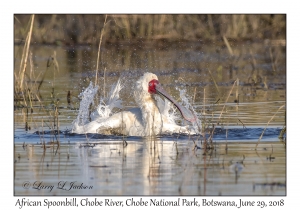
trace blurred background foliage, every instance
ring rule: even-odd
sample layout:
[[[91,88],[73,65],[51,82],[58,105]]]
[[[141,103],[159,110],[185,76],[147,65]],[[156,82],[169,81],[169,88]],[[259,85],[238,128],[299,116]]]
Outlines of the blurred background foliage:
[[[84,44],[95,45],[99,44],[99,39],[101,32],[104,26],[103,37],[103,44],[114,43],[133,43],[136,41],[150,42],[157,41],[166,41],[171,42],[180,40],[183,41],[198,41],[213,42],[222,41],[223,35],[228,39],[239,41],[250,40],[250,41],[273,40],[286,40],[286,14],[236,14],[232,15],[228,14],[201,14],[197,15],[193,14],[159,14],[131,15],[121,14],[115,15],[111,14],[107,15],[83,14],[36,14],[34,23],[31,44],[42,44],[71,45]],[[19,44],[24,43],[29,29],[31,14],[14,14],[14,40],[15,44]]]

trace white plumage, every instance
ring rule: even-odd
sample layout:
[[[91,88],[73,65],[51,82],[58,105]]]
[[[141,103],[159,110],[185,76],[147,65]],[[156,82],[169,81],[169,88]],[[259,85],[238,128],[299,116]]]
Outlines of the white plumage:
[[[191,126],[181,126],[176,124],[174,118],[170,115],[169,110],[171,107],[171,102],[176,106],[184,118],[189,121],[194,122],[196,121],[196,117],[187,109],[176,102],[171,96],[167,94],[159,84],[157,76],[151,73],[145,73],[136,83],[134,89],[134,99],[138,107],[122,111],[111,115],[111,110],[115,107],[121,108],[121,101],[119,98],[119,92],[122,87],[119,81],[110,93],[110,97],[107,104],[101,103],[98,107],[96,112],[92,113],[91,117],[92,121],[87,123],[81,123],[79,117],[73,122],[73,133],[97,133],[115,135],[142,136],[150,136],[162,134],[179,133],[194,134],[198,131]],[[163,101],[158,95],[158,94],[167,98]]]

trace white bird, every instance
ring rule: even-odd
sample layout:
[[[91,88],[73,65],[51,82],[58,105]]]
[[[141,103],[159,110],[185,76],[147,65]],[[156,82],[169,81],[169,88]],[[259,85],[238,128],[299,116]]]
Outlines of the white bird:
[[[137,108],[132,108],[125,111],[121,111],[110,116],[104,117],[98,117],[91,121],[83,125],[79,126],[78,123],[73,123],[73,133],[91,133],[110,134],[134,136],[150,136],[168,133],[178,133],[195,134],[196,130],[188,126],[181,126],[176,124],[164,111],[164,105],[166,106],[167,101],[163,102],[158,96],[159,94],[175,105],[180,112],[182,117],[186,120],[193,123],[197,121],[196,116],[189,110],[174,100],[161,86],[156,75],[152,73],[145,73],[136,83],[134,90],[134,98],[138,106]],[[98,112],[102,110],[98,110]]]

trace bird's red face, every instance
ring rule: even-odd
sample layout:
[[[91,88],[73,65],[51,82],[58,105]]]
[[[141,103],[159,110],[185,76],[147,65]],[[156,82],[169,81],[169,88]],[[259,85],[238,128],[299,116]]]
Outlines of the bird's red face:
[[[177,107],[184,119],[191,122],[195,122],[196,121],[196,117],[185,107],[184,107],[174,100],[163,88],[160,84],[158,80],[154,79],[150,81],[148,85],[148,92],[151,94],[158,94],[166,98],[167,99]]]
[[[156,90],[156,85],[159,84],[159,81],[155,79],[154,79],[150,81],[148,87],[148,92],[151,94],[156,94],[157,93]]]

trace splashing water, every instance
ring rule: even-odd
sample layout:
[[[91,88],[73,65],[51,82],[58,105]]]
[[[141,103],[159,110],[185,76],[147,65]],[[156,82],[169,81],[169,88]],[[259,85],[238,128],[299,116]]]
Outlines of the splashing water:
[[[121,84],[121,79],[119,79],[116,84],[113,85],[110,91],[109,96],[108,98],[102,98],[101,97],[100,102],[96,110],[91,115],[91,119],[94,120],[106,119],[107,118],[113,114],[112,110],[115,108],[123,109],[122,102],[122,101],[119,97],[119,93],[123,87]]]
[[[175,105],[174,107],[171,102],[170,102],[166,99],[163,100],[160,96],[156,95],[155,96],[157,101],[157,105],[161,114],[167,118],[167,121],[171,124],[176,124],[176,119],[177,121],[180,117],[176,111]]]
[[[195,110],[189,101],[189,99],[187,97],[186,90],[185,88],[181,89],[180,89],[176,87],[176,90],[179,90],[180,94],[180,97],[182,101],[182,105],[186,107],[187,109],[191,110],[194,116],[196,116],[196,122],[193,122],[192,129],[197,133],[199,133],[201,130],[201,123],[199,119],[199,115]]]
[[[80,134],[87,133],[93,133],[98,132],[97,128],[101,126],[104,128],[110,128],[110,117],[116,114],[120,114],[113,112],[114,108],[123,109],[122,102],[119,96],[120,91],[125,87],[121,83],[121,78],[112,87],[107,98],[100,98],[99,104],[95,110],[90,114],[90,107],[94,102],[95,96],[98,90],[98,86],[93,86],[92,81],[89,86],[79,95],[82,99],[80,105],[79,112],[77,118],[73,121],[73,125],[72,132]],[[174,128],[178,127],[176,122],[180,121],[181,117],[178,111],[174,105],[166,99],[162,99],[160,96],[156,95],[153,97],[155,97],[159,111],[164,119],[166,119],[164,126],[165,129],[162,130],[162,134],[169,134],[175,132]],[[189,130],[192,132],[189,134],[195,134],[200,133],[201,127],[200,129],[201,124],[197,114],[193,107],[190,103],[186,94],[186,89],[175,88],[180,92],[181,104],[187,108],[191,110],[194,115],[197,116],[197,121],[192,124],[193,125],[188,126],[182,120],[182,125],[184,130]],[[185,131],[179,130],[180,134]]]
[[[94,97],[97,92],[98,88],[98,86],[96,86],[94,87],[92,82],[90,82],[89,86],[81,93],[79,95],[80,98],[82,99],[80,103],[80,106],[78,115],[76,119],[73,123],[73,128],[77,126],[81,126],[89,122],[89,108],[91,104],[94,104]]]
[[[90,122],[89,118],[93,121],[98,122],[102,121],[106,119],[113,114],[112,110],[116,107],[121,109],[122,107],[122,101],[119,97],[119,94],[120,90],[124,87],[121,85],[120,78],[117,83],[113,85],[110,91],[109,96],[108,98],[101,98],[98,106],[94,112],[92,112],[89,116],[89,108],[91,104],[94,104],[94,99],[96,94],[98,90],[98,86],[94,87],[92,82],[91,81],[90,85],[78,96],[82,98],[80,105],[79,112],[77,118],[73,121],[73,125],[72,132],[75,133],[85,133],[89,132],[83,127]]]

